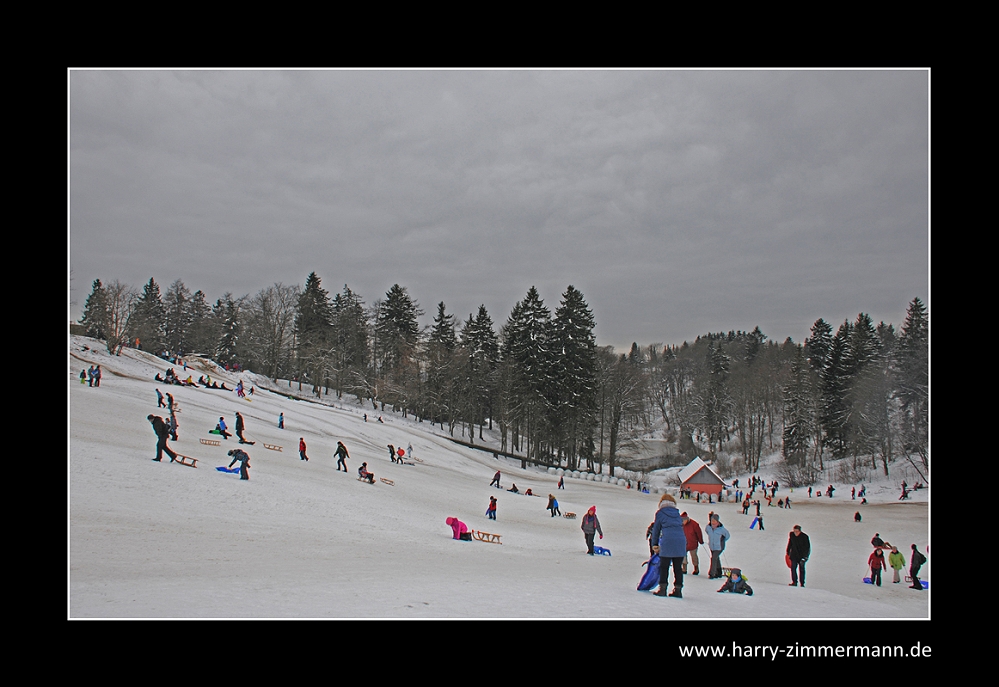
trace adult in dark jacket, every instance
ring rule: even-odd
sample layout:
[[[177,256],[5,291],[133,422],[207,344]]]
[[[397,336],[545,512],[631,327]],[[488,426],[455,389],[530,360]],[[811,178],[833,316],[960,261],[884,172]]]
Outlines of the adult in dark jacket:
[[[253,445],[255,442],[248,441],[244,438],[243,433],[245,426],[243,417],[240,412],[236,412],[235,431],[236,434],[239,439],[239,443],[244,444]]]
[[[683,528],[686,539],[686,553],[689,554],[691,562],[693,563],[693,575],[699,575],[699,564],[697,552],[700,544],[704,544],[703,535],[700,525],[689,517],[686,511],[680,514],[683,524]],[[683,565],[683,573],[687,574],[687,559],[685,554]]]
[[[589,555],[594,555],[594,539],[595,533],[599,533],[600,539],[603,539],[602,529],[596,515],[596,506],[591,506],[582,518],[581,529],[583,531]]]
[[[789,539],[786,550],[787,555],[791,561],[791,582],[788,586],[798,586],[800,577],[800,586],[805,587],[805,563],[808,559],[810,555],[810,541],[808,535],[802,532],[800,525],[795,525],[789,535]]]
[[[337,448],[334,457],[338,457],[337,464],[337,470],[339,471],[342,464],[344,473],[348,471],[346,466],[345,459],[350,457],[345,446],[341,441],[337,441]]]
[[[660,500],[653,524],[651,536],[651,541],[655,542],[652,550],[660,555],[660,576],[659,587],[654,594],[658,596],[668,596],[682,599],[683,569],[687,548],[687,540],[684,530],[683,520],[676,506],[674,497],[665,493]],[[672,564],[674,583],[673,590],[667,594],[669,568]]]
[[[168,447],[167,443],[170,431],[162,417],[150,414],[146,417],[151,423],[153,430],[157,437],[156,456],[153,461],[161,461],[164,450],[170,457],[172,463],[176,458],[177,454]]]
[[[923,590],[922,585],[918,577],[919,570],[926,561],[926,557],[918,549],[917,544],[912,544],[911,549],[912,553],[910,559],[910,575],[912,582],[911,589]]]

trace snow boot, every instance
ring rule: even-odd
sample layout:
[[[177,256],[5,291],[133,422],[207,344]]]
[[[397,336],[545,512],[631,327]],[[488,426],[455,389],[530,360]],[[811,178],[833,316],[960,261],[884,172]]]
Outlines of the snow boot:
[[[661,585],[659,587],[653,594],[657,596],[664,597],[668,596],[667,592],[666,587],[667,586]]]
[[[672,592],[670,592],[668,596],[671,597],[678,598],[682,598],[682,594],[680,589],[678,588],[674,588]]]

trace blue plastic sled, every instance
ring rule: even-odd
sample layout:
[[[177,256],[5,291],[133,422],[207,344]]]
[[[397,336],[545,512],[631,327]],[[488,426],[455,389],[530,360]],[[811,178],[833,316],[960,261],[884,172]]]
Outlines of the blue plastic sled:
[[[648,566],[637,587],[637,591],[648,591],[653,589],[658,586],[660,577],[660,558],[658,554],[653,554],[649,560],[641,565]]]
[[[599,555],[603,555],[610,556],[612,555],[609,549],[604,548],[599,546],[594,546],[594,554]]]
[[[759,519],[757,516],[752,522],[749,528],[750,529],[754,529]]]
[[[870,577],[864,577],[862,581],[866,584],[873,584],[873,583]],[[923,589],[928,589],[928,582],[924,580],[920,580],[921,586],[922,584]]]
[[[239,467],[234,467],[230,469],[230,468],[223,466],[217,466],[216,470],[221,472],[228,473],[232,474],[239,473],[240,469]]]

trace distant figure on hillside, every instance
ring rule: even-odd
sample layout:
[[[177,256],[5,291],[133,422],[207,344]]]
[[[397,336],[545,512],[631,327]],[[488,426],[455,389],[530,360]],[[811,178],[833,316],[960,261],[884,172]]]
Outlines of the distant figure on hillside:
[[[519,493],[519,491],[516,486],[514,482],[511,488],[506,491],[514,493]]]
[[[283,412],[279,414],[278,423],[278,428],[283,430],[284,428],[284,419]]]
[[[560,476],[557,486],[558,489],[563,489],[564,491],[564,476]]]
[[[309,459],[306,453],[306,443],[304,442],[304,438],[300,438],[299,450],[300,452],[300,460],[309,461]]]
[[[86,383],[87,381],[87,370],[86,369],[82,370],[81,369],[80,380],[81,384]]]
[[[397,450],[397,455],[398,463],[400,464],[404,464],[405,450],[401,447],[400,446]]]
[[[162,392],[157,388],[155,389],[157,396],[158,408],[165,407],[164,398]]]
[[[338,457],[337,464],[337,470],[339,471],[342,464],[344,473],[348,471],[345,460],[349,455],[345,446],[341,441],[337,441],[337,448],[334,457]]]
[[[227,432],[227,427],[224,421],[224,417],[220,417],[216,428],[221,435],[227,440],[231,435],[231,434]]]
[[[164,451],[171,457],[171,463],[175,461],[177,454],[169,448],[167,442],[169,435],[169,431],[162,417],[149,414],[146,419],[151,423],[153,430],[157,437],[156,457],[152,460],[160,462]]]
[[[854,521],[858,523],[862,522],[862,517],[858,510],[854,515]]]
[[[494,476],[489,486],[494,486],[497,488],[501,488],[500,484],[501,472],[497,471]]]
[[[497,499],[491,496],[489,505],[486,512],[486,516],[490,519],[496,521]]]
[[[832,498],[835,490],[833,486],[831,484],[827,487],[826,492],[826,496],[830,498]]]
[[[397,459],[396,457],[395,448],[393,444],[388,444],[387,446],[389,453],[391,462],[395,463]]]

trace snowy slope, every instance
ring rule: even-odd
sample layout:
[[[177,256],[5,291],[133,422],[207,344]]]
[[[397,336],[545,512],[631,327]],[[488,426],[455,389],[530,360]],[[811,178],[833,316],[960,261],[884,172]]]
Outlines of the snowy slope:
[[[554,475],[448,442],[439,430],[386,411],[383,425],[374,421],[378,415],[345,401],[343,409],[289,398],[262,388],[270,382],[245,373],[242,378],[257,389],[250,402],[232,393],[157,384],[152,377],[169,366],[163,361],[134,349],[110,357],[98,341],[71,337],[68,378],[70,410],[69,617],[84,618],[929,618],[929,595],[889,583],[879,589],[861,583],[875,530],[907,554],[914,541],[925,551],[928,534],[928,489],[917,492],[915,502],[897,503],[895,489],[869,489],[872,503],[862,508],[863,524],[854,524],[848,485],[837,484],[837,498],[808,499],[804,492],[793,492],[793,510],[766,509],[766,532],[751,531],[736,504],[678,504],[703,526],[712,507],[733,535],[722,562],[743,568],[756,592],[753,598],[716,594],[720,581],[706,579],[708,552],[701,550],[702,575],[685,577],[684,599],[664,599],[635,591],[649,553],[645,535],[659,498],[610,484],[566,478],[566,490],[556,492]],[[201,459],[198,469],[154,461],[155,437],[145,415],[156,413],[156,388],[173,393],[180,405],[178,452]],[[232,429],[237,409],[245,416],[251,466],[249,482],[213,469],[230,461],[225,451],[238,445],[234,437],[217,448],[199,444],[222,415]],[[557,494],[562,511],[581,513],[595,504],[612,556],[587,556],[578,520],[551,518],[545,509],[548,492]],[[810,535],[813,552],[807,568],[808,588],[791,588],[783,553],[790,527],[797,522]],[[453,541],[444,518],[454,515],[473,528],[501,534],[503,545]],[[386,445],[411,446],[422,464],[403,466],[389,463]],[[542,498],[526,497],[487,487],[495,470],[503,470],[503,485],[534,489]],[[105,376],[99,389],[79,384],[80,369],[100,363]],[[360,483],[355,476],[361,461],[396,485]],[[332,455],[338,439],[348,446],[350,473],[337,472]],[[497,522],[483,515],[491,495],[499,497]],[[212,371],[212,377],[233,387],[241,377]],[[298,437],[306,438],[310,462],[298,459]],[[283,445],[283,452],[265,451],[262,442]],[[285,414],[286,430],[276,427],[280,412]],[[930,563],[922,573],[930,581]]]

